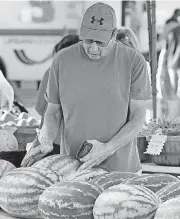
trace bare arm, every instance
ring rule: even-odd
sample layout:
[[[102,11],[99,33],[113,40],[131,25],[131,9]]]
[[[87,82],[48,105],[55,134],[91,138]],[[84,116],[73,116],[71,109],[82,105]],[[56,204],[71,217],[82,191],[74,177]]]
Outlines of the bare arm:
[[[118,149],[123,147],[136,138],[138,133],[139,133],[145,121],[145,115],[146,111],[145,104],[144,106],[145,101],[135,100],[131,100],[130,105],[130,113],[129,120],[113,138],[107,143],[102,143],[95,140],[91,141],[89,141],[93,146],[89,153],[79,160],[84,163],[81,166],[77,171],[81,171],[88,168],[92,168],[93,166],[97,166],[110,156],[114,154]]]
[[[40,131],[40,135],[38,137],[40,142],[43,148],[43,145],[52,145],[57,135],[57,131],[61,120],[62,119],[62,115],[61,108],[60,104],[56,104],[48,103],[48,106],[44,116],[45,117],[41,119],[44,120],[42,127]]]
[[[135,138],[136,138],[139,132],[140,132],[145,121],[146,109],[146,105],[147,101],[141,100],[133,100],[133,98],[130,102],[130,113],[129,120],[121,129],[107,144],[111,151],[112,150],[114,152],[120,148],[124,147],[126,145],[130,142]]]

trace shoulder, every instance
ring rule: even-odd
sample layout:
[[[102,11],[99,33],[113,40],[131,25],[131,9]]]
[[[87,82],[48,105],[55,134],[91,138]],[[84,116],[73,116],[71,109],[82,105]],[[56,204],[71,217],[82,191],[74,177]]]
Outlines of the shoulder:
[[[129,58],[131,62],[135,60],[136,59],[140,61],[141,59],[141,61],[145,61],[145,59],[143,55],[137,50],[135,50],[135,49],[121,43],[122,42],[117,42],[117,49],[120,55],[123,55],[128,57],[128,60]]]

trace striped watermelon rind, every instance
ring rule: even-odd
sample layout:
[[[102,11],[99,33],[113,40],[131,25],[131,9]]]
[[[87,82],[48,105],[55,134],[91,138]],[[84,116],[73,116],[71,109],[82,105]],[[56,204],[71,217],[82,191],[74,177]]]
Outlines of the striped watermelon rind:
[[[63,155],[57,154],[45,158],[39,161],[32,165],[32,167],[43,168],[47,168],[52,170],[53,171],[54,171],[60,175],[62,175],[64,178],[72,173],[76,172],[80,165],[80,162],[74,158],[68,155]]]
[[[4,174],[16,168],[13,164],[8,161],[4,160],[1,160],[0,158],[0,178],[3,177]]]
[[[141,186],[133,185],[120,184],[111,187],[107,189],[102,193],[99,196],[96,200],[94,206],[93,211],[94,219],[108,218],[115,219],[113,218],[130,219],[152,219],[161,201],[157,195],[153,192],[145,187]]]
[[[144,175],[133,177],[135,178],[130,179],[123,183],[130,185],[141,185],[146,187],[152,191],[156,193],[164,187],[168,185],[173,183],[180,182],[180,180],[176,177],[169,174],[142,174]]]
[[[103,169],[99,168],[91,168],[93,169],[88,169],[80,171],[80,172],[78,171],[74,173],[71,174],[64,179],[67,181],[88,181],[93,179],[98,176],[103,175],[101,174],[107,173],[107,171]]]
[[[97,185],[89,182],[75,181],[69,181],[65,182],[61,182],[54,185],[46,189],[42,194],[39,199],[39,205],[38,205],[41,216],[45,219],[52,219],[50,218],[57,219],[76,219],[74,218],[83,219],[88,219],[93,218],[93,209],[94,203],[96,199],[103,191],[103,189]]]
[[[161,199],[164,202],[170,199],[175,198],[179,196],[180,196],[180,182],[174,182],[176,183],[172,183],[164,187],[156,193]]]
[[[96,177],[90,181],[93,183],[95,183],[102,187],[104,188],[102,189],[108,189],[108,188],[118,184],[123,183],[128,179],[129,179],[133,178],[137,176],[137,174],[128,172],[124,172],[112,171],[113,172],[108,172]]]
[[[18,168],[6,173],[0,180],[0,207],[5,211],[11,215],[16,217],[31,218],[41,218],[38,211],[38,203],[39,197],[46,188],[50,186],[59,181],[59,175],[52,171],[48,169],[42,168],[40,169],[32,167]]]

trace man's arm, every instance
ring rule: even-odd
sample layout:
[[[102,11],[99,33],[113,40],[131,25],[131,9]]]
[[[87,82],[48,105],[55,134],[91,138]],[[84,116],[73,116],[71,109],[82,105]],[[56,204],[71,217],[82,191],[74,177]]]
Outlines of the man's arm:
[[[57,131],[61,120],[62,119],[62,115],[61,106],[60,104],[56,104],[48,103],[47,109],[45,113],[44,118],[43,124],[38,137],[39,141],[41,144],[42,149],[43,151],[43,147],[47,147],[50,146],[52,147],[54,141],[57,135]],[[50,148],[49,149],[50,151]]]
[[[108,148],[114,152],[123,147],[133,140],[133,139],[137,137],[138,133],[140,132],[145,121],[146,110],[147,108],[146,107],[149,100],[137,100],[131,99],[129,109],[130,107],[130,113],[129,120],[121,129],[107,144]]]
[[[78,170],[79,171],[99,165],[101,163],[110,156],[114,154],[118,149],[123,147],[136,138],[138,133],[140,132],[144,122],[145,122],[146,106],[145,108],[146,101],[140,100],[136,100],[132,99],[130,102],[130,113],[129,120],[113,138],[107,143],[102,143],[95,140],[89,141],[89,143],[93,144],[93,146],[89,153],[79,160],[84,163],[81,166]]]

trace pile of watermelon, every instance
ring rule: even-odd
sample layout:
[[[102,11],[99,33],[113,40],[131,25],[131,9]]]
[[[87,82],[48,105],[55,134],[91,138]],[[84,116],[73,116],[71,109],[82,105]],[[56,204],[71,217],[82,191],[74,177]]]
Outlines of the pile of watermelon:
[[[52,155],[41,160],[30,167],[26,167],[16,168],[6,161],[0,163],[0,207],[9,214],[15,217],[21,218],[44,219],[176,219],[180,219],[180,180],[176,177],[169,174],[143,174],[140,176],[134,173],[113,171],[109,172],[103,169],[97,168],[81,171],[78,170],[81,164],[78,160],[67,155]]]

